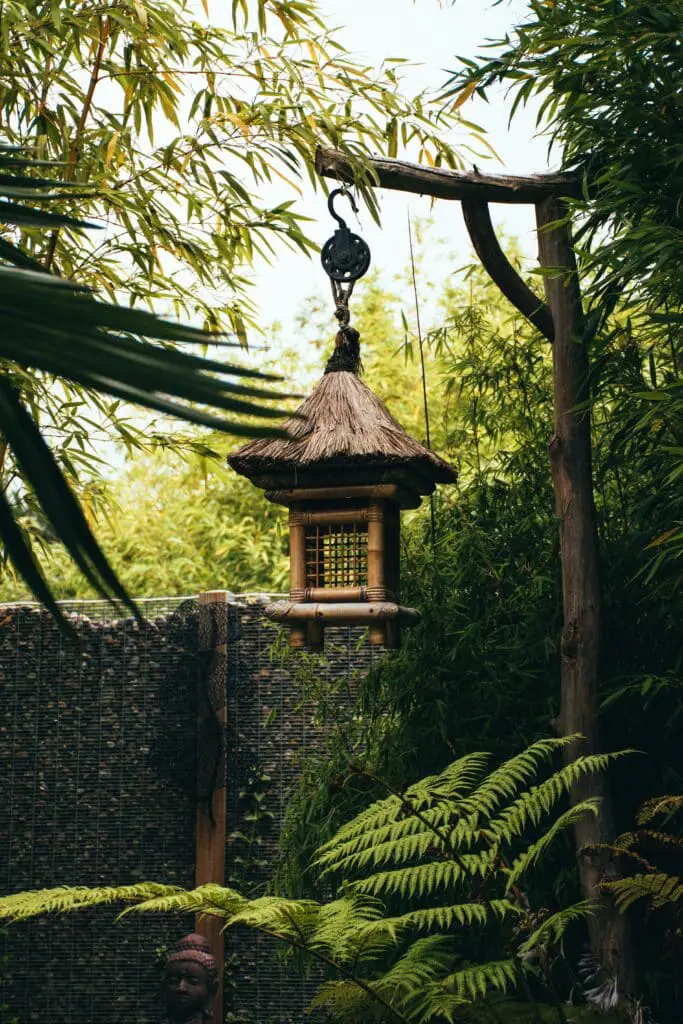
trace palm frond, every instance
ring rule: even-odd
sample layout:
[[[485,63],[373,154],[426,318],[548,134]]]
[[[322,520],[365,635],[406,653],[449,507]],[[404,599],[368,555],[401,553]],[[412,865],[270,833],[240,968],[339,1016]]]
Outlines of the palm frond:
[[[242,436],[271,436],[275,431],[264,421],[284,416],[284,410],[272,407],[270,399],[284,397],[279,393],[239,382],[240,378],[251,378],[254,383],[275,378],[233,364],[202,358],[168,346],[175,344],[209,344],[221,341],[207,332],[177,324],[140,310],[98,301],[84,288],[51,274],[9,238],[1,238],[0,247],[0,309],[0,359],[5,362],[5,375],[15,366],[26,371],[50,374],[81,386],[191,422]],[[0,378],[0,431],[49,522],[90,585],[105,598],[121,600],[138,614],[99,546],[59,466],[14,383],[6,376]],[[44,210],[41,205],[63,195],[59,190],[66,185],[77,193],[79,186],[26,172],[52,164],[32,158],[31,150],[0,144],[0,222],[21,229],[58,228],[81,229],[98,227],[81,219]],[[7,554],[31,591],[57,618],[64,630],[71,631],[55,602],[27,540],[13,519],[11,505],[3,494],[0,504],[0,532]]]

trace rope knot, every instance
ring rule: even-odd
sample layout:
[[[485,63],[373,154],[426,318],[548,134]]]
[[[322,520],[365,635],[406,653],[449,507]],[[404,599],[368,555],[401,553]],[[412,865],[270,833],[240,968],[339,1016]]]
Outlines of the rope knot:
[[[348,325],[342,327],[335,337],[335,348],[325,368],[325,374],[332,372],[345,371],[357,374],[362,370],[362,364],[360,358],[360,335],[358,331]]]

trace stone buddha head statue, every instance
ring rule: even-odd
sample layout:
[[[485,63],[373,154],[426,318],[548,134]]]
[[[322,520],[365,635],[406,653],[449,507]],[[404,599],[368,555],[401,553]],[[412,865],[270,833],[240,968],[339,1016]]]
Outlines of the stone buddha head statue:
[[[170,1024],[206,1024],[213,1019],[213,1002],[218,980],[217,964],[208,943],[202,936],[194,934],[181,939],[175,949],[167,958],[163,975],[163,991],[166,1013]]]

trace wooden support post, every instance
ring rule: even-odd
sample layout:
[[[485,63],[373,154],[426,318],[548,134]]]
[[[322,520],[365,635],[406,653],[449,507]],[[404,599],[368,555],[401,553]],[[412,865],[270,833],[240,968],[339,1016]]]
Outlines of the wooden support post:
[[[298,509],[295,505],[290,511],[289,535],[290,541],[290,599],[294,601],[302,601],[306,585],[305,527],[299,520]],[[297,626],[290,629],[289,643],[292,647],[303,648],[306,644],[306,633],[305,628]]]
[[[228,611],[228,593],[224,591],[211,591],[199,594],[199,649],[208,663],[208,678],[200,682],[201,689],[198,707],[197,740],[198,757],[201,758],[207,738],[215,742],[216,717],[222,732],[222,741],[224,745],[227,716],[226,668]],[[195,886],[211,883],[225,884],[226,803],[226,773],[225,750],[223,745],[220,762],[220,775],[216,778],[210,806],[197,804],[196,827]],[[195,929],[209,941],[218,966],[218,985],[214,1006],[213,1024],[223,1024],[223,984],[224,944],[220,918],[197,914]],[[213,706],[208,708],[207,694],[214,697]]]
[[[322,622],[316,621],[311,621],[306,623],[305,629],[306,641],[306,645],[309,651],[314,652],[321,652],[324,648],[324,626]]]
[[[593,497],[589,365],[583,336],[585,327],[576,263],[566,218],[566,207],[560,200],[549,198],[537,207],[540,266],[546,271],[545,289],[554,324],[553,359],[554,428],[549,448],[556,512],[559,523],[564,615],[561,643],[561,735],[582,734],[586,742],[565,750],[567,759],[571,760],[580,752],[601,753],[598,716],[598,692],[600,669],[601,601],[596,514]],[[615,824],[610,788],[603,772],[582,778],[572,789],[572,803],[591,797],[600,798],[600,815],[586,815],[574,826],[579,870],[584,896],[599,901],[599,910],[587,919],[593,948],[604,968],[617,977],[621,993],[636,992],[635,960],[629,923],[602,894],[600,885],[614,869],[608,853],[583,851],[614,840]]]
[[[367,558],[368,590],[370,595],[375,588],[384,590],[385,585],[384,568],[384,503],[380,500],[373,500],[369,503],[368,510],[367,539]],[[383,645],[385,638],[384,626],[370,626],[368,634],[369,642],[374,645]]]
[[[393,600],[398,601],[400,593],[400,513],[398,507],[387,502],[384,521],[386,554],[385,559],[385,583],[388,591],[394,595]],[[398,649],[400,645],[401,630],[399,622],[387,622],[384,627],[386,648],[392,650]]]

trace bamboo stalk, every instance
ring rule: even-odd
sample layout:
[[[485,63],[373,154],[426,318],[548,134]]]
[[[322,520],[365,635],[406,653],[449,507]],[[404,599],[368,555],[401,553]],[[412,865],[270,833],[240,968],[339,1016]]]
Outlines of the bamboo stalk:
[[[305,548],[305,531],[303,525],[295,522],[290,522],[290,594],[293,599],[296,592],[300,593],[305,590],[306,580]],[[295,628],[290,631],[289,644],[294,647],[304,647],[306,643],[306,637],[305,630],[301,628]]]
[[[368,588],[384,588],[385,583],[384,570],[385,545],[384,522],[384,503],[380,500],[374,500],[370,502],[368,511],[374,513],[369,519],[367,529],[367,560]],[[385,641],[385,633],[383,627],[371,625],[369,629],[368,638],[371,645],[382,646]]]
[[[309,621],[334,622],[363,625],[383,623],[394,620],[406,625],[419,621],[420,614],[417,609],[409,608],[388,602],[356,602],[332,604],[289,602],[278,602],[266,606],[265,611],[266,616],[273,621],[284,623],[293,623],[297,625]]]
[[[360,602],[367,601],[367,589],[363,586],[356,587],[305,588],[305,601],[308,603],[329,603],[352,602]]]
[[[385,579],[387,590],[387,595],[392,594],[397,601],[400,593],[400,512],[396,506],[388,506],[385,511]],[[398,622],[387,622],[384,628],[385,648],[393,650],[400,648],[401,631]]]
[[[308,525],[349,525],[367,522],[368,516],[368,508],[356,508],[354,509],[339,509],[315,510],[291,513],[290,522],[301,523]]]

